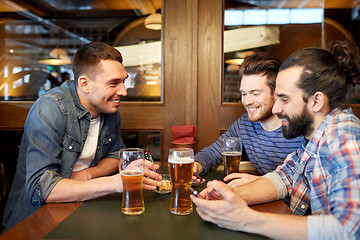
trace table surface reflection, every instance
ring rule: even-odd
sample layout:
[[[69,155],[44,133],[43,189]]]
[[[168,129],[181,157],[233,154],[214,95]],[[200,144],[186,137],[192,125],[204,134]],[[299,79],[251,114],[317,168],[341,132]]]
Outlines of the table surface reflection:
[[[121,213],[121,193],[117,194],[112,194],[105,197],[81,203],[66,203],[48,204],[43,207],[8,231],[0,236],[0,239],[101,239],[170,239],[174,240],[179,239],[260,239],[265,239],[262,236],[240,232],[236,232],[219,228],[215,225],[204,221],[199,217],[195,210],[192,214],[185,216],[178,216],[171,214],[169,210],[170,200],[170,194],[159,194],[148,190],[144,190],[145,210],[144,214],[137,216],[126,216]],[[251,207],[257,211],[284,214],[291,214],[291,212],[284,202],[282,200],[269,203],[256,205]],[[221,179],[223,174],[213,170],[204,177],[208,180],[213,179]],[[199,191],[205,187],[205,183],[195,187]]]

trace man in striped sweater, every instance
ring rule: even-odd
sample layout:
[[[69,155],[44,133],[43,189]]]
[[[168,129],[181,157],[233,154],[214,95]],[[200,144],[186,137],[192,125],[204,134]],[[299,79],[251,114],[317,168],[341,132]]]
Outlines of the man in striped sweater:
[[[223,134],[213,143],[195,155],[195,171],[199,174],[204,174],[209,171],[211,167],[218,164],[222,161],[221,150],[221,142],[224,137],[237,137],[241,139],[243,148],[242,159],[246,159],[250,160],[255,169],[261,174],[265,174],[276,169],[277,166],[281,165],[288,154],[296,150],[300,146],[302,137],[287,139],[283,137],[281,121],[276,115],[272,114],[272,108],[275,101],[275,97],[274,93],[275,87],[275,82],[281,62],[273,55],[266,53],[257,53],[245,58],[240,70],[243,76],[241,81],[240,90],[242,96],[241,100],[247,112],[235,121],[224,134]],[[248,174],[231,174],[225,178],[226,181],[235,178],[232,184],[242,184],[256,179],[258,177]]]

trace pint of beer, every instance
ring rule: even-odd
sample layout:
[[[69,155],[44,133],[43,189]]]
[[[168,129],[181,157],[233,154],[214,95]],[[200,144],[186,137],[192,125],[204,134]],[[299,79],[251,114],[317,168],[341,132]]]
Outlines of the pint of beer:
[[[242,143],[240,138],[232,137],[228,137],[230,138],[223,138],[222,141],[221,151],[223,163],[224,163],[224,176],[226,176],[231,173],[238,173],[240,165],[242,148]]]
[[[169,168],[169,173],[171,180],[172,190],[171,195],[170,212],[176,215],[187,215],[192,213],[193,209],[192,202],[190,198],[190,192],[188,188],[191,186],[192,179],[194,167],[194,156],[193,149],[189,148],[173,148],[169,150],[168,166]]]
[[[222,155],[222,159],[224,163],[224,174],[225,176],[231,173],[238,173],[239,171],[240,164],[241,158],[241,152],[223,152]]]
[[[120,155],[119,168],[123,185],[122,206],[122,212],[127,215],[139,215],[145,211],[145,207],[144,203],[142,185],[143,187],[143,181],[145,166],[144,154],[143,149],[137,148],[129,148],[120,150]]]

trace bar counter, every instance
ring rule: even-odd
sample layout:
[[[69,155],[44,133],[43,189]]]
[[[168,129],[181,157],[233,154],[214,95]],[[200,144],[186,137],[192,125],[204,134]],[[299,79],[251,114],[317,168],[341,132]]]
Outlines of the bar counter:
[[[80,203],[66,203],[48,204],[43,207],[8,231],[0,236],[0,240],[5,239],[128,239],[170,239],[174,240],[181,239],[265,239],[265,237],[258,235],[232,231],[220,228],[213,224],[203,221],[197,214],[195,208],[192,214],[185,216],[178,216],[171,214],[169,210],[170,202],[170,194],[160,194],[144,189],[145,211],[142,215],[136,216],[126,216],[121,213],[121,193],[112,194],[104,197]],[[252,206],[256,211],[285,214],[291,214],[290,208],[281,200],[269,203]],[[222,173],[218,171],[213,170],[205,176],[206,180],[217,179],[222,179]],[[195,187],[199,192],[206,186],[206,182]]]

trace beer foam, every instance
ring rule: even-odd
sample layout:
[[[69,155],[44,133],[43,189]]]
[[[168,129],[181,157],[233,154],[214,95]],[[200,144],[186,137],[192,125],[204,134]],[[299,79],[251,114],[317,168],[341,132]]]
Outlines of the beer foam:
[[[168,161],[169,163],[182,164],[189,164],[194,162],[194,159],[189,157],[184,157],[182,158],[169,158]]]
[[[143,175],[143,172],[139,170],[122,170],[120,174],[124,176],[136,176]]]
[[[237,156],[241,155],[241,152],[223,152],[222,155],[227,156]]]

